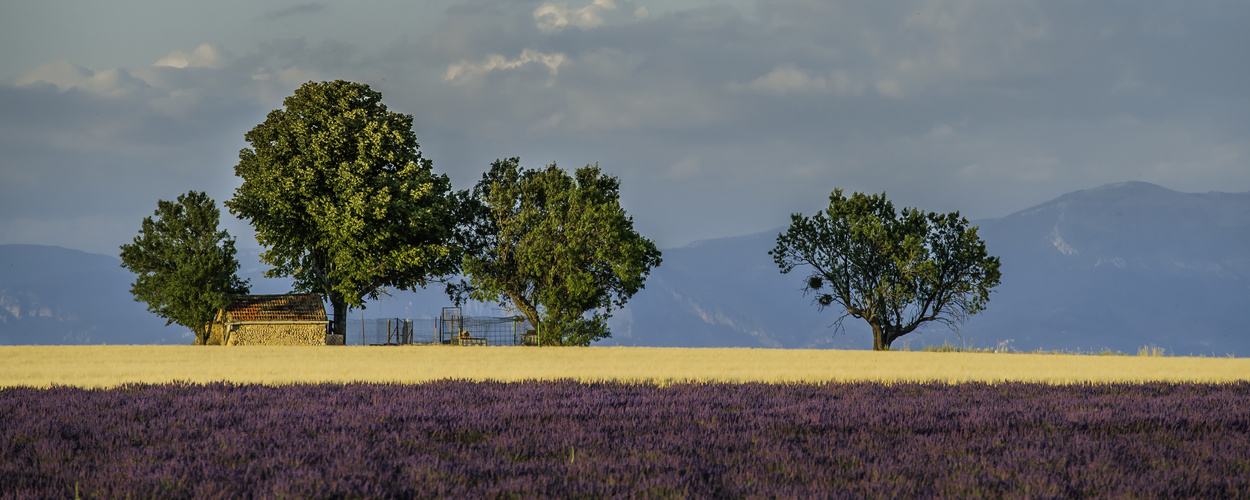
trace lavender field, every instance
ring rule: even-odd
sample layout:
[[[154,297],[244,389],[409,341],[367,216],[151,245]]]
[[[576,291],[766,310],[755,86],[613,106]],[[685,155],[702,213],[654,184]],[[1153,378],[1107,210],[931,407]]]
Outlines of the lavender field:
[[[1057,385],[1019,383],[987,384],[692,384],[667,386],[551,381],[506,383],[443,381],[412,385],[342,384],[272,386],[219,384],[130,385],[108,390],[0,388],[0,496],[7,498],[319,498],[742,497],[1157,497],[1250,498],[1250,383]]]

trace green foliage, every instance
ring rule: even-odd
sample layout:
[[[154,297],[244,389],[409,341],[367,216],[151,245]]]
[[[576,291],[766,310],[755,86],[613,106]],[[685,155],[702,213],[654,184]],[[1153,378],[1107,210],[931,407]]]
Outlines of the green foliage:
[[[836,304],[845,310],[838,323],[848,316],[866,320],[874,328],[874,350],[888,350],[893,341],[931,320],[955,328],[969,316],[985,309],[991,290],[1000,283],[999,259],[989,255],[974,226],[956,212],[941,214],[907,208],[897,213],[885,196],[855,193],[847,199],[838,188],[831,193],[829,208],[811,217],[793,213],[790,228],[778,236],[777,245],[770,253],[784,274],[801,265],[811,266],[812,271],[805,280],[805,293],[813,293],[821,309]]]
[[[204,344],[208,336],[207,324],[212,321],[217,311],[230,303],[232,294],[247,294],[248,284],[237,277],[238,263],[235,257],[234,239],[224,230],[218,231],[220,213],[212,199],[202,192],[191,191],[178,197],[176,202],[158,200],[158,207],[153,216],[144,219],[139,235],[131,243],[120,246],[123,267],[138,275],[130,290],[136,301],[145,302],[149,311],[167,319],[167,325],[176,323],[195,331],[197,344]]]
[[[460,218],[469,222],[463,236],[468,250],[462,266],[471,281],[459,290],[477,300],[512,304],[540,329],[543,345],[585,345],[611,335],[605,322],[614,307],[620,307],[642,287],[651,269],[661,263],[661,253],[652,242],[634,231],[632,220],[619,205],[619,180],[602,173],[597,165],[580,168],[571,176],[553,164],[542,170],[521,169],[518,158],[496,161],[470,194],[464,195]]]
[[[260,257],[273,268],[266,272],[267,277],[292,276],[297,291],[320,293],[333,304],[337,331],[344,331],[347,307],[362,307],[366,298],[375,298],[383,287],[406,289],[425,286],[430,280],[456,271],[460,258],[451,243],[455,202],[447,176],[433,174],[431,162],[419,153],[411,116],[388,111],[377,92],[362,84],[341,81],[304,84],[284,101],[284,108],[270,112],[266,120],[244,135],[251,147],[240,151],[235,173],[245,181],[225,205],[239,218],[252,221],[259,243],[269,248]]]

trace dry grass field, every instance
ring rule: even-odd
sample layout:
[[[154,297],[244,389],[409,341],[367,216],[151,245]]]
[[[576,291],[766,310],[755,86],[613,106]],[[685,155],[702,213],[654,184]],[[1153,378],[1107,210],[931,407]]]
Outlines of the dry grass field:
[[[150,346],[0,346],[0,387],[63,385],[85,387],[113,387],[127,383],[204,382],[225,381],[278,385],[299,383],[338,382],[416,383],[441,379],[520,381],[537,379],[612,380],[663,385],[681,382],[737,382],[940,381],[954,383],[969,381],[1022,381],[1060,384],[1159,381],[1182,382],[1225,382],[1250,379],[1250,358],[1216,358],[948,352],[874,352],[870,351],[611,347],[461,347],[439,346],[368,347],[353,346],[283,347]]]

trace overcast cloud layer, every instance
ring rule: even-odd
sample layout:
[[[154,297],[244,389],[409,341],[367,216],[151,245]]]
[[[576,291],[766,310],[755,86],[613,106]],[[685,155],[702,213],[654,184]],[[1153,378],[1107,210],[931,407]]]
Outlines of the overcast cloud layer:
[[[749,2],[578,0],[568,2],[466,1],[316,3],[224,1],[191,6],[165,2],[30,2],[0,9],[0,243],[52,244],[112,255],[133,236],[159,200],[202,189],[221,202],[240,182],[232,173],[244,134],[305,80],[349,79],[373,85],[391,109],[414,115],[421,150],[460,188],[469,188],[495,158],[517,156],[533,168],[555,161],[568,169],[593,162],[622,179],[624,202],[640,231],[663,247],[784,226],[791,211],[812,212],[825,205],[831,188],[888,193],[897,203],[938,211],[959,210],[972,218],[1001,216],[1073,190],[1135,179],[1182,191],[1250,191],[1250,2],[1087,2],[960,0],[857,2],[785,0]],[[224,215],[242,247],[256,246],[245,224]]]

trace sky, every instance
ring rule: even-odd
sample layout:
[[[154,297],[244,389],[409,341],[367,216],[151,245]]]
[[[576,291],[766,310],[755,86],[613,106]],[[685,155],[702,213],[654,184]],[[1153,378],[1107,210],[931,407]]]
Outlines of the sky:
[[[321,2],[233,0],[202,2],[49,0],[0,3],[0,243],[45,244],[116,255],[161,201],[195,189],[205,191],[221,204],[242,181],[233,174],[244,135],[304,82],[343,79],[369,84],[391,110],[411,115],[422,153],[460,189],[470,188],[495,159],[519,156],[526,167],[597,165],[621,180],[622,202],[639,232],[664,248],[783,227],[795,211],[810,214],[827,205],[830,190],[885,192],[896,204],[980,218],[1004,216],[1072,191],[1123,181],[1146,181],[1184,192],[1250,192],[1250,2],[921,0],[875,1],[783,0],[735,1],[574,0],[570,2],[465,0]],[[247,225],[223,210],[223,223],[244,248],[257,246]]]

